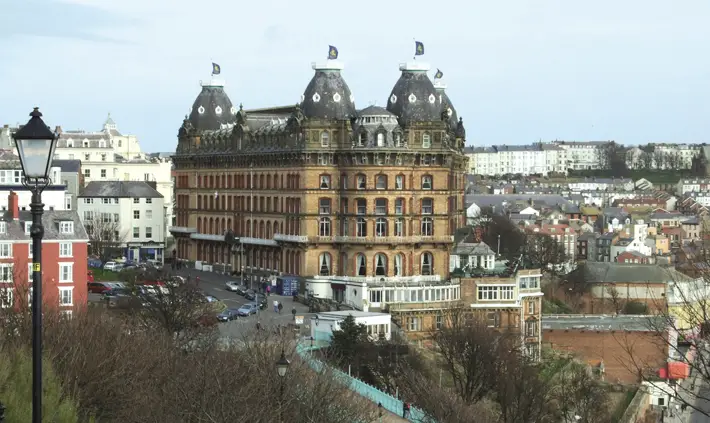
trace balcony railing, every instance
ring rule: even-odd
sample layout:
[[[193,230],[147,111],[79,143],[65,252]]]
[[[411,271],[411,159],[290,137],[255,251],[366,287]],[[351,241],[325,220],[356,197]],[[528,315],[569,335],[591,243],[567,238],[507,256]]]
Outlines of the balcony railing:
[[[409,302],[387,303],[384,307],[390,312],[412,311],[423,310],[438,310],[455,308],[463,305],[462,300],[444,300],[440,301],[418,302]]]
[[[309,239],[308,236],[296,235],[274,234],[273,239],[276,241],[286,242],[303,243],[308,243]]]
[[[316,275],[311,278],[315,280],[320,280],[331,281],[335,283],[342,282],[352,282],[374,284],[386,283],[403,284],[407,283],[418,284],[426,282],[443,282],[440,275],[426,275],[404,276],[384,277],[386,276],[324,276]]]
[[[371,236],[367,237],[347,236],[331,236],[329,237],[319,236],[309,238],[309,242],[332,243],[368,244],[391,244],[414,243],[453,243],[453,236],[404,236],[400,237],[396,236],[387,236],[383,237]]]
[[[191,227],[172,226],[168,228],[169,232],[190,233],[197,233],[197,228]]]

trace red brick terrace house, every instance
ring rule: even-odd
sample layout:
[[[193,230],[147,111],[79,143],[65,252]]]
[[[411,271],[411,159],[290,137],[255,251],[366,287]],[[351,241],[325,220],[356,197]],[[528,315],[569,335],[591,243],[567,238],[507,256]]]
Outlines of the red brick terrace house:
[[[625,251],[617,256],[614,260],[618,263],[623,263],[646,264],[653,264],[652,257],[647,256],[636,251]]]
[[[69,315],[73,309],[87,305],[87,258],[88,236],[76,211],[45,210],[43,215],[44,235],[42,248],[43,300],[47,307],[55,307]],[[32,219],[29,211],[20,211],[18,207],[18,198],[16,192],[10,192],[8,199],[8,210],[0,214],[0,308],[30,304],[31,292],[31,239],[29,233]],[[17,297],[27,294],[28,298]]]
[[[647,368],[648,372],[653,372],[665,366],[668,355],[668,347],[663,334],[656,331],[662,325],[662,317],[656,323],[653,316],[607,315],[557,315],[555,316],[542,316],[542,327],[543,345],[559,351],[571,353],[579,359],[603,371],[605,381],[610,383],[637,384],[642,381],[636,367]]]

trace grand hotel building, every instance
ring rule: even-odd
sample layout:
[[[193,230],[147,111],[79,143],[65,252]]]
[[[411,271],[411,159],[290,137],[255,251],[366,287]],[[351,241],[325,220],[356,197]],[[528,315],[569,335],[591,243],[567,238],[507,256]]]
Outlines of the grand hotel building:
[[[176,226],[169,229],[176,238],[176,258],[225,265],[229,268],[278,272],[308,277],[307,289],[315,295],[353,304],[359,308],[386,308],[383,295],[368,296],[366,286],[444,284],[449,272],[449,258],[455,230],[464,224],[464,177],[468,160],[463,153],[465,129],[439,80],[434,83],[428,78],[429,65],[416,61],[400,65],[401,74],[388,97],[386,108],[371,106],[357,110],[354,97],[342,75],[343,63],[334,60],[313,64],[314,74],[297,105],[251,110],[235,107],[225,92],[223,82],[214,79],[205,84],[179,130],[177,151],[173,159],[176,173]],[[459,287],[448,287],[446,291],[431,292],[431,300],[456,301],[461,296]],[[402,294],[390,299],[417,299],[419,295]]]

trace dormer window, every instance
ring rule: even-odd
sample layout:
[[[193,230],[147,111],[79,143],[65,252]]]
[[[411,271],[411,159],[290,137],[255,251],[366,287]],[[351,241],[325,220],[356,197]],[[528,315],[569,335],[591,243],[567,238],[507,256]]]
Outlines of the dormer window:
[[[84,148],[88,148],[89,146],[89,142],[88,140],[84,140],[82,144]]]
[[[24,230],[25,234],[29,235],[31,230],[31,227],[32,223],[30,222],[24,222]]]
[[[74,144],[73,140],[69,139],[71,140],[67,140],[67,144],[66,144],[68,148],[73,148],[74,146]]]
[[[377,132],[377,147],[384,147],[385,145],[385,135],[383,132],[379,132],[378,134]]]
[[[73,234],[74,232],[74,222],[70,221],[61,221],[59,224],[59,230],[60,234]]]
[[[402,136],[400,133],[396,132],[394,134],[394,141],[395,147],[402,147],[403,143],[402,140]]]
[[[331,180],[329,175],[321,175],[320,178],[320,189],[330,189]]]
[[[357,146],[358,145],[360,147],[364,147],[367,143],[367,134],[366,132],[362,132],[359,134]]]
[[[361,190],[366,189],[366,176],[361,174],[360,174],[356,176],[357,182],[357,189]]]
[[[106,143],[105,140],[100,140],[99,143],[99,147],[104,148],[106,147]]]
[[[324,131],[321,134],[321,147],[329,147],[330,143],[329,139],[329,135],[328,132]]]
[[[426,133],[422,135],[422,148],[431,148],[431,135]]]

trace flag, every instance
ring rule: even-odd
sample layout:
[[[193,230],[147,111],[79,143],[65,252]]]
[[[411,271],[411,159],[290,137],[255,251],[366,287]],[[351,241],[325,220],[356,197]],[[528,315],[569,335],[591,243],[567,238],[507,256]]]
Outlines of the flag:
[[[419,56],[424,54],[424,45],[423,43],[419,41],[415,41],[415,56]]]
[[[338,56],[339,53],[337,48],[331,45],[329,45],[328,59],[331,60],[335,60],[339,57]]]
[[[438,69],[437,70],[437,71],[434,77],[436,79],[441,79],[443,76],[443,72]]]
[[[221,72],[221,66],[213,62],[212,65],[212,75],[219,75]]]

